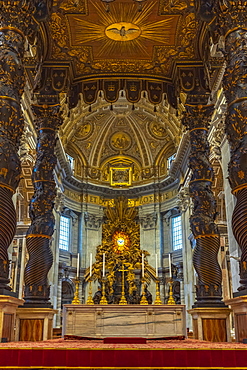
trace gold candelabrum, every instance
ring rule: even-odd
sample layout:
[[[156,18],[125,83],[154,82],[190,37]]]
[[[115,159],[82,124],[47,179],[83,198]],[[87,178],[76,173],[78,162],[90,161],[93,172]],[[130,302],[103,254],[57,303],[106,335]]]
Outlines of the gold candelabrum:
[[[140,305],[148,305],[148,302],[146,298],[145,289],[145,281],[143,277],[142,282],[142,297],[140,301]]]
[[[161,305],[162,303],[160,296],[160,289],[159,278],[157,278],[156,283],[156,298],[154,304],[157,305]]]
[[[106,305],[108,304],[105,294],[105,288],[106,278],[104,277],[102,277],[102,294],[100,302],[100,305]]]
[[[93,305],[94,303],[92,296],[92,283],[91,278],[90,276],[89,284],[89,288],[88,297],[86,303],[88,305]]]
[[[172,288],[173,282],[172,278],[170,278],[169,283],[169,296],[167,304],[170,305],[174,305],[176,304],[174,299],[173,294]]]
[[[73,305],[78,304],[80,304],[79,295],[79,288],[80,278],[77,276],[75,280],[75,290],[74,297],[72,303]]]
[[[127,305],[127,301],[125,297],[125,293],[124,280],[124,272],[129,270],[127,268],[125,271],[124,266],[124,262],[122,265],[122,269],[118,271],[122,272],[122,281],[121,286],[122,284],[122,289],[121,298],[119,302],[119,305]]]

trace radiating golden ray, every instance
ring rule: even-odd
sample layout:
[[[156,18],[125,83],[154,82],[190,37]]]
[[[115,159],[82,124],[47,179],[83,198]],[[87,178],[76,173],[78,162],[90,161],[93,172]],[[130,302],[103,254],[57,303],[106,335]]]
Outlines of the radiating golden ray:
[[[119,55],[119,58],[135,57],[139,52],[143,57],[150,56],[143,40],[148,39],[158,43],[168,45],[170,42],[171,33],[166,31],[172,28],[174,19],[170,18],[155,22],[148,21],[150,14],[156,4],[156,0],[155,0],[144,5],[142,12],[138,12],[136,4],[124,3],[115,3],[111,5],[111,12],[107,13],[102,5],[97,3],[91,2],[99,16],[99,20],[97,24],[85,20],[85,19],[78,17],[74,17],[72,27],[76,30],[74,33],[74,41],[76,45],[88,44],[95,42],[102,42],[101,49],[99,52],[98,57],[102,57],[107,53],[109,56],[110,54]],[[141,34],[135,39],[124,42],[121,42],[108,38],[105,32],[106,28],[113,24],[119,23],[120,22],[128,22],[138,26],[141,30]]]
[[[170,34],[166,33],[166,30],[171,28],[173,22],[173,18],[172,17],[169,19],[161,20],[161,21],[154,23],[148,23],[147,25],[143,26],[142,27],[142,32],[140,36],[141,37],[147,38],[160,43],[164,43],[166,44],[169,42],[170,38]]]
[[[80,18],[75,18],[72,20],[77,22],[76,27],[77,32],[75,34],[75,42],[79,44],[84,43],[88,43],[94,41],[99,40],[106,37],[105,34],[105,28],[103,25],[95,24],[91,22],[89,22]]]
[[[129,41],[124,43],[120,43],[113,40],[107,38],[102,46],[101,50],[99,53],[99,58],[105,55],[106,50],[109,56],[114,53],[118,55],[121,60],[122,56],[124,58],[130,58],[134,56],[138,53],[146,54],[146,56],[149,56],[146,48],[142,43],[141,41],[137,39]]]
[[[151,2],[146,4],[145,3],[141,12],[136,12],[136,8],[135,11],[133,13],[133,18],[132,23],[137,23],[141,28],[143,25],[147,20],[149,16],[152,11],[153,7],[156,5],[156,1]]]

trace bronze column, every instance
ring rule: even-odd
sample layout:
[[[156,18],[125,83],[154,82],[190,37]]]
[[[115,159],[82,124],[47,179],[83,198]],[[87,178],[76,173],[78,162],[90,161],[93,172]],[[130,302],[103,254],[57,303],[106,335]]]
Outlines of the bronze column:
[[[10,291],[8,275],[9,275],[9,262],[7,250],[14,236],[16,228],[16,214],[12,200],[12,196],[18,185],[20,177],[21,169],[20,161],[17,153],[20,139],[23,129],[24,123],[21,111],[20,100],[24,90],[25,80],[23,63],[24,55],[24,44],[27,37],[33,37],[34,33],[37,29],[37,24],[34,19],[36,10],[34,1],[18,0],[0,1],[0,110],[1,114],[0,123],[0,294],[6,294]]]
[[[53,256],[50,247],[50,243],[51,237],[54,231],[55,219],[53,213],[54,201],[56,194],[56,185],[54,179],[54,170],[57,160],[54,152],[55,148],[57,130],[61,122],[59,111],[61,105],[56,104],[52,105],[33,105],[33,110],[36,120],[35,122],[38,134],[37,143],[37,159],[33,170],[32,179],[34,187],[34,194],[30,204],[30,212],[31,224],[27,232],[27,248],[29,255],[29,260],[26,266],[24,278],[25,282],[24,298],[26,307],[50,307],[49,296],[50,290],[47,276],[53,262]]]
[[[222,51],[225,59],[226,67],[223,79],[223,85],[225,96],[227,101],[226,132],[230,147],[229,178],[230,185],[237,201],[232,218],[232,227],[233,233],[241,249],[240,272],[240,284],[239,291],[236,295],[247,295],[247,117],[247,82],[246,75],[247,53],[247,4],[246,0],[200,0],[198,10],[201,18],[210,24],[209,29],[216,43],[221,35],[224,39],[225,45]]]
[[[198,280],[196,288],[196,297],[197,301],[193,307],[225,307],[222,301],[222,287],[221,289],[222,276],[221,269],[218,263],[218,253],[220,246],[220,241],[218,229],[215,222],[216,212],[216,202],[211,188],[214,177],[213,169],[209,160],[209,144],[207,139],[208,133],[208,129],[213,111],[213,105],[202,105],[198,104],[192,105],[186,104],[186,112],[183,119],[183,124],[187,127],[190,132],[191,151],[189,161],[189,166],[192,172],[192,175],[189,187],[189,191],[193,201],[194,207],[190,220],[191,229],[196,241],[196,246],[193,253],[193,264],[198,276]]]
[[[224,32],[225,40],[225,52],[226,68],[223,80],[223,86],[228,105],[228,109],[226,119],[226,132],[230,147],[231,158],[229,164],[229,180],[232,191],[236,197],[237,201],[232,218],[232,225],[233,233],[242,251],[240,265],[240,286],[238,289],[241,295],[247,295],[247,83],[246,74],[247,52],[247,5],[246,1],[241,1],[226,1],[225,9],[218,4],[216,7],[219,17],[219,29]]]

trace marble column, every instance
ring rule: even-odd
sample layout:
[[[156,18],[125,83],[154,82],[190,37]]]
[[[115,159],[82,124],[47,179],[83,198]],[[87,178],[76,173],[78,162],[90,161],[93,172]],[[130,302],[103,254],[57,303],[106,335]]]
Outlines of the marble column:
[[[215,222],[216,214],[216,202],[211,188],[214,177],[213,169],[210,163],[209,158],[208,129],[213,111],[213,105],[192,105],[186,104],[186,112],[183,118],[183,123],[190,132],[191,151],[189,161],[189,166],[192,172],[192,176],[189,186],[189,192],[194,206],[190,221],[191,230],[196,240],[196,244],[193,255],[193,264],[198,276],[198,281],[196,287],[196,297],[197,301],[193,307],[225,307],[222,301],[222,273],[218,261],[218,254],[220,246],[220,241],[218,229]]]
[[[33,170],[32,179],[34,187],[34,194],[30,203],[30,212],[31,224],[27,232],[27,247],[29,258],[25,271],[24,280],[25,278],[25,306],[38,307],[50,307],[49,297],[50,289],[47,276],[53,262],[53,256],[50,247],[51,237],[54,231],[55,220],[53,212],[54,202],[56,195],[56,185],[54,179],[54,171],[57,161],[54,151],[56,139],[57,130],[62,121],[59,113],[60,107],[59,103],[52,105],[33,105],[33,112],[35,116],[35,122],[38,134],[37,143],[37,156],[35,165]]]
[[[11,0],[0,2],[0,48],[1,54],[0,65],[1,69],[0,76],[0,110],[1,114],[0,127],[1,134],[0,137],[0,227],[1,231],[0,236],[0,294],[9,294],[10,288],[8,285],[9,281],[9,262],[7,250],[14,236],[16,228],[16,214],[12,199],[14,193],[20,180],[21,168],[20,160],[17,153],[24,126],[24,122],[21,110],[20,100],[24,90],[25,82],[25,77],[23,64],[24,56],[24,46],[27,38],[32,40],[37,30],[38,24],[35,20],[36,10],[35,1],[31,1],[22,0],[16,1]]]

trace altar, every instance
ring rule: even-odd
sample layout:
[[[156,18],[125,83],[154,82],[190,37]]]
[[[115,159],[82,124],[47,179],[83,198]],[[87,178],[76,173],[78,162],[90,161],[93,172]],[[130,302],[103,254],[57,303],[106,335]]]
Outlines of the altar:
[[[112,337],[135,337],[156,338],[176,336],[186,336],[186,313],[184,305],[127,305],[123,306],[114,304],[108,305],[84,305],[86,304],[76,305],[68,304],[63,306],[63,330],[62,335],[73,335],[85,337],[99,338]]]

